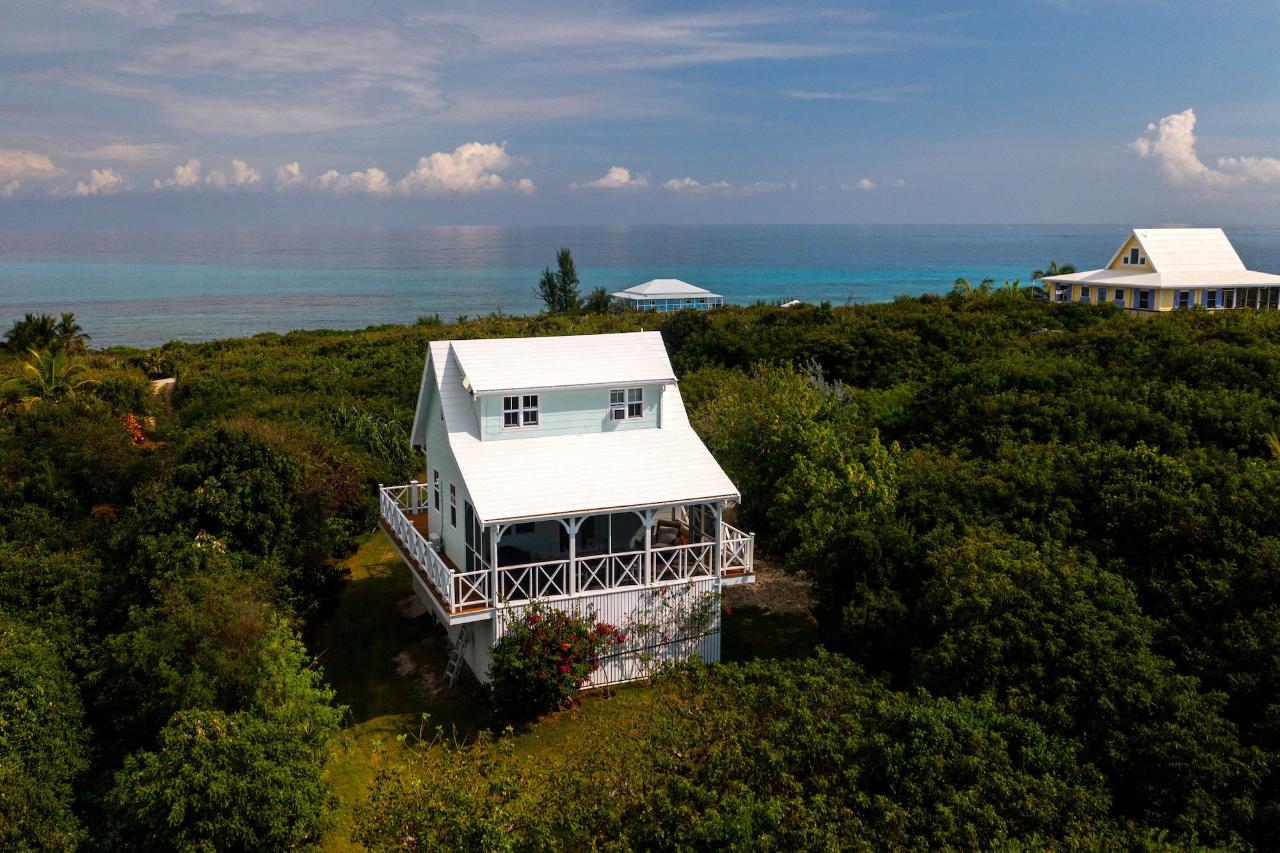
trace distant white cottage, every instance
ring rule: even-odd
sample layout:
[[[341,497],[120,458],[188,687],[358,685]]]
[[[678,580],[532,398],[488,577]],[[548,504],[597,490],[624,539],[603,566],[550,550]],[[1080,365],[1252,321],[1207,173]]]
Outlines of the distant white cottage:
[[[611,294],[614,302],[625,307],[643,310],[664,312],[684,310],[704,310],[723,306],[724,300],[722,296],[677,279],[655,279]]]
[[[690,425],[661,336],[655,332],[604,335],[432,342],[425,367],[412,432],[412,445],[425,451],[429,482],[380,488],[381,521],[412,571],[415,593],[447,628],[454,647],[449,673],[452,679],[463,661],[485,683],[492,646],[534,600],[586,613],[624,628],[631,623],[654,624],[656,611],[678,598],[713,596],[725,585],[753,582],[753,537],[723,522],[724,509],[740,495]],[[683,659],[695,653],[708,661],[719,660],[719,609],[695,635],[640,638],[606,661],[591,684],[613,683],[646,676],[654,660]]]
[[[1280,276],[1246,269],[1224,232],[1218,228],[1135,229],[1104,268],[1044,278],[1052,299],[1058,302],[1110,303],[1128,310],[1152,312],[1199,307],[1210,310],[1243,308],[1280,309]]]

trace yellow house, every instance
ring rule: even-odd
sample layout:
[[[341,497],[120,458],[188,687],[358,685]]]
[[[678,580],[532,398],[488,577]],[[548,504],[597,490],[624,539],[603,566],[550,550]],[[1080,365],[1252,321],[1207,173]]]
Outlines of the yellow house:
[[[1196,308],[1215,310],[1242,308],[1280,309],[1280,275],[1247,270],[1221,228],[1165,228],[1157,229],[1135,229],[1105,268],[1044,278],[1051,301],[1111,304],[1126,310],[1152,312]]]

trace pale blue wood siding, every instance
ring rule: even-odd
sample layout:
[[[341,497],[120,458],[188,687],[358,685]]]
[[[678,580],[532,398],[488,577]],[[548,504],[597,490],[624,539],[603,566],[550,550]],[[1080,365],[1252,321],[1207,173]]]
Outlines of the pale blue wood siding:
[[[619,430],[653,428],[659,426],[659,404],[662,385],[644,385],[643,418],[612,422],[609,417],[609,388],[573,389],[540,392],[540,426],[503,429],[503,395],[487,396],[481,399],[480,422],[483,440],[516,439],[529,436],[576,435]]]

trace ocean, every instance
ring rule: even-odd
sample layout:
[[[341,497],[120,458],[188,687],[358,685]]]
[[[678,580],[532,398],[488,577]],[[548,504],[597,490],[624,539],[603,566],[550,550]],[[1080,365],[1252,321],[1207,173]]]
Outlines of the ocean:
[[[74,312],[97,348],[115,345],[151,347],[173,339],[198,341],[270,331],[322,328],[354,329],[376,324],[411,322],[430,313],[445,319],[494,313],[526,314],[540,309],[534,290],[542,267],[553,264],[557,246],[572,248],[585,294],[598,285],[613,291],[654,278],[678,278],[722,294],[732,303],[796,299],[837,304],[887,301],[901,294],[945,293],[957,277],[1030,280],[1032,271],[1054,260],[1089,268],[1103,265],[1128,235],[1128,226],[696,226],[458,227],[241,230],[227,229],[136,231],[0,231],[0,320],[5,328],[25,311]],[[1249,268],[1280,273],[1280,228],[1228,228],[1228,235]]]

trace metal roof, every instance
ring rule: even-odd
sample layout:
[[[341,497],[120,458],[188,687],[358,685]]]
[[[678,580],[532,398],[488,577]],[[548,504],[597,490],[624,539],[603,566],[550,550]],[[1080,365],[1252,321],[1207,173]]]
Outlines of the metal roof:
[[[707,297],[719,297],[720,295],[690,284],[678,279],[655,279],[612,293],[613,296],[648,299],[671,298]]]
[[[1243,269],[1239,271],[1223,270],[1187,271],[1167,273],[1104,269],[1099,269],[1070,274],[1048,277],[1042,280],[1053,283],[1075,283],[1144,288],[1177,288],[1255,286],[1280,286],[1280,275],[1276,275]]]
[[[541,517],[549,517],[716,500],[738,500],[739,493],[691,427],[673,378],[662,387],[660,427],[574,435],[539,436],[535,434],[506,440],[481,441],[478,421],[469,395],[462,383],[463,363],[458,356],[459,344],[490,343],[494,341],[443,341],[430,344],[430,377],[439,389],[448,440],[471,503],[483,524]],[[662,361],[670,366],[657,333],[508,340],[522,345],[519,351],[526,356],[543,347],[582,347],[582,338],[640,338],[661,350]]]
[[[459,364],[466,387],[478,395],[509,391],[538,390],[567,387],[594,387],[624,384],[655,384],[675,381],[675,376],[659,332],[628,333],[528,338],[461,340],[445,342],[452,350]]]

